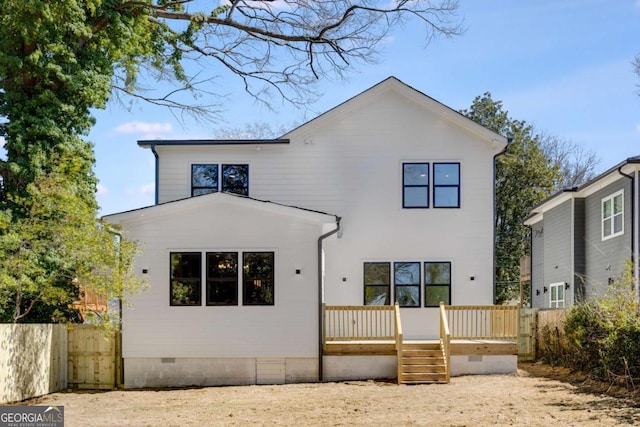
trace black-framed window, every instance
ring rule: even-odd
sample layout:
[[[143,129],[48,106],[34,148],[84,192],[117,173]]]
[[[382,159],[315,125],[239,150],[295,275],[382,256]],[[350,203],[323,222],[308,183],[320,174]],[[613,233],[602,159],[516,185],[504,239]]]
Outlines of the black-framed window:
[[[460,163],[433,163],[433,206],[436,208],[460,208]]]
[[[227,164],[223,164],[222,169],[221,186],[222,192],[226,192],[248,196],[249,192],[249,166],[246,164],[231,165]]]
[[[402,307],[420,307],[421,303],[420,294],[421,281],[420,266],[420,262],[394,262],[394,289],[395,301]]]
[[[170,305],[175,306],[196,306],[201,305],[201,274],[201,264],[202,254],[199,252],[172,252],[170,255]]]
[[[218,164],[191,164],[191,196],[206,194],[218,191]]]
[[[438,307],[441,301],[446,305],[451,305],[451,262],[424,262],[425,305],[425,307]]]
[[[274,252],[243,252],[243,305],[274,305],[274,286],[275,256]]]
[[[429,163],[403,163],[403,208],[429,208]]]
[[[364,262],[364,305],[390,305],[390,285],[391,267],[389,262]]]
[[[196,196],[220,191],[249,196],[249,164],[191,164],[191,196]]]
[[[207,264],[206,299],[206,305],[238,305],[238,252],[208,252],[206,255]]]

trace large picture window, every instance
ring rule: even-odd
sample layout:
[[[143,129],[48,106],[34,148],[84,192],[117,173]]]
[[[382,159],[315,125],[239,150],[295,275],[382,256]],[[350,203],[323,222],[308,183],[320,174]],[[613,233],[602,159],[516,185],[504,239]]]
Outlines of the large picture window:
[[[245,164],[225,164],[221,165],[215,164],[191,164],[191,195],[194,196],[221,191],[248,196],[249,194],[249,165]]]
[[[243,305],[274,305],[274,283],[275,257],[273,252],[243,252]]]
[[[620,235],[624,233],[624,204],[623,191],[620,191],[602,199],[602,239],[605,240]]]
[[[424,262],[425,305],[427,307],[437,307],[442,301],[446,306],[451,304],[451,262]]]
[[[390,305],[390,262],[364,262],[364,305]]]
[[[170,305],[175,306],[194,306],[201,305],[201,253],[197,252],[187,252],[183,253],[170,253]]]
[[[401,307],[420,307],[420,262],[394,262],[394,280],[395,300]]]
[[[436,208],[460,208],[460,163],[433,163],[433,206]]]
[[[429,208],[429,163],[403,163],[403,208]]]
[[[207,264],[206,305],[238,305],[238,252],[215,252],[213,253],[207,253]]]

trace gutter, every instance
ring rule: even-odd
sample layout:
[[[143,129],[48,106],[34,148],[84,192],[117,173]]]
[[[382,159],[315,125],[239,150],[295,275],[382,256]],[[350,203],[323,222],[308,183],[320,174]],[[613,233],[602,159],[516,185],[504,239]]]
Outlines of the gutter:
[[[503,150],[493,156],[493,185],[494,189],[493,194],[493,231],[493,267],[492,276],[493,285],[492,289],[493,293],[492,298],[492,303],[496,304],[496,288],[497,284],[496,281],[497,277],[496,273],[497,263],[496,239],[497,233],[497,226],[496,222],[497,216],[497,188],[496,184],[497,168],[497,158],[502,155],[506,154],[509,147],[513,140],[513,138],[507,138],[507,144]]]
[[[323,241],[327,238],[337,233],[340,229],[340,223],[342,218],[336,215],[336,228],[320,236],[317,241],[318,253],[317,251],[318,267],[318,346],[318,381],[323,383],[323,356],[324,334],[324,320],[323,316],[324,312],[323,307],[323,278],[322,261]]]
[[[155,202],[156,206],[158,204],[159,196],[159,158],[158,154],[156,150],[156,144],[151,144],[150,147],[153,154],[155,158]]]
[[[617,168],[617,170],[620,175],[630,179],[632,200],[631,207],[631,255],[634,272],[634,290],[638,296],[639,292],[639,268],[638,263],[639,257],[637,252],[638,248],[638,237],[636,234],[636,216],[638,200],[636,193],[636,177],[622,172],[623,165]],[[637,177],[637,171],[635,173]]]

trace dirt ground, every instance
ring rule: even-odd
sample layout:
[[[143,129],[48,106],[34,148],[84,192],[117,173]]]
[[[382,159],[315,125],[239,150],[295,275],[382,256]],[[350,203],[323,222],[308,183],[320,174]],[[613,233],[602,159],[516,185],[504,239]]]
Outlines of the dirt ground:
[[[560,369],[537,364],[522,364],[517,374],[509,375],[454,377],[450,384],[412,386],[373,381],[292,385],[192,388],[186,389],[56,393],[27,402],[36,405],[64,405],[65,426],[254,426],[258,425],[317,426],[387,425],[472,426],[505,425],[539,426],[560,425],[625,425],[640,423],[640,400],[620,391]]]

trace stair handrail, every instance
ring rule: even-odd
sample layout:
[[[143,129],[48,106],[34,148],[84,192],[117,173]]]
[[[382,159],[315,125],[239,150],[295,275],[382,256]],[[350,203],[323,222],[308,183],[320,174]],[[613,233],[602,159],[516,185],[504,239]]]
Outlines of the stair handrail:
[[[394,306],[395,316],[395,338],[396,342],[397,362],[397,378],[398,384],[402,384],[402,358],[403,334],[400,313],[400,309],[399,304],[397,301]]]
[[[448,322],[445,306],[443,302],[440,302],[440,343],[444,359],[446,371],[446,383],[450,383],[450,345],[451,335],[449,327]]]

